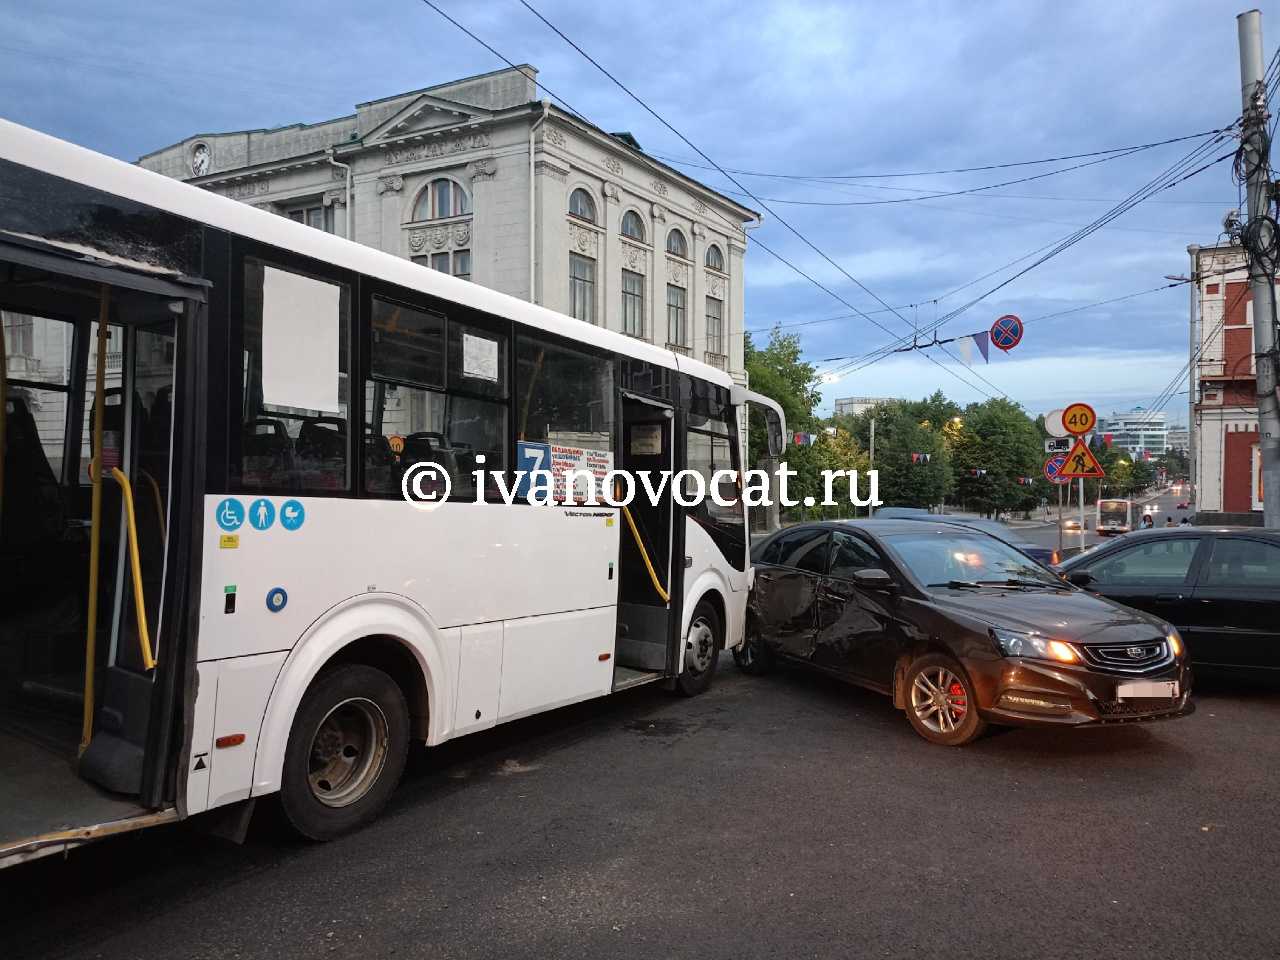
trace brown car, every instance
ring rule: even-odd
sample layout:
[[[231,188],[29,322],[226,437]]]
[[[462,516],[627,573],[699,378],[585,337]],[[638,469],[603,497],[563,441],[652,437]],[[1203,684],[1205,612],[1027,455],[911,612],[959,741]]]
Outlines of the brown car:
[[[1090,726],[1170,719],[1190,713],[1191,672],[1177,631],[1165,621],[1076,588],[1008,544],[978,530],[941,522],[873,520],[806,523],[786,529],[757,544],[752,553],[755,570],[745,644],[733,654],[740,668],[751,674],[765,673],[780,659],[808,664],[846,680],[891,695],[921,735],[940,744],[963,744],[981,736],[988,724]]]

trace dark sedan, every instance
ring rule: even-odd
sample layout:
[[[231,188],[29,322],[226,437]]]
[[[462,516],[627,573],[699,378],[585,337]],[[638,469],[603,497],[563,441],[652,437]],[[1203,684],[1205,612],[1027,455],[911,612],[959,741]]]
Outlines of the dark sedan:
[[[1135,531],[1117,541],[1061,563],[1059,569],[1071,582],[1135,609],[1148,612],[1174,624],[1184,638],[1190,660],[1201,671],[1280,680],[1280,531],[1236,530],[1181,526]]]
[[[779,658],[808,664],[851,682],[891,695],[921,736],[942,744],[963,744],[981,735],[988,724],[1077,726],[1166,719],[1188,713],[1191,678],[1177,633],[1168,623],[1074,587],[996,537],[953,523],[875,519],[807,523],[783,530],[758,543],[752,554],[755,571],[745,643],[733,656],[746,673],[766,673]]]

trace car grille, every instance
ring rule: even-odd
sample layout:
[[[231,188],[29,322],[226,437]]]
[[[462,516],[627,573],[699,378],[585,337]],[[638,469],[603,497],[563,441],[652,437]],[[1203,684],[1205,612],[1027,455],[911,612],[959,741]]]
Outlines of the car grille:
[[[1155,667],[1162,666],[1172,661],[1173,657],[1167,642],[1163,638],[1149,641],[1122,645],[1082,645],[1086,660],[1095,665],[1125,672],[1143,672]]]
[[[1099,711],[1103,716],[1129,716],[1154,714],[1173,710],[1179,707],[1181,703],[1181,698],[1134,698],[1125,700],[1096,701]]]

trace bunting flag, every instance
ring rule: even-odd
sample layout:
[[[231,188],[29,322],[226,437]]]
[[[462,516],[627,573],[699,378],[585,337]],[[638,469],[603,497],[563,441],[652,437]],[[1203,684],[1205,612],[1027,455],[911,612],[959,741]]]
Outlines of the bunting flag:
[[[973,338],[969,336],[963,336],[957,339],[957,345],[964,363],[970,368],[972,365],[972,356]]]
[[[1113,437],[1114,435],[1110,433],[1104,434],[1101,436],[1108,447],[1112,446]]]
[[[975,341],[980,351],[985,362],[989,363],[989,343],[990,331],[983,331],[974,335],[972,339]]]
[[[914,464],[919,463],[920,455],[916,453],[911,454],[912,463]]]
[[[794,442],[796,446],[804,446],[804,433],[794,433]]]

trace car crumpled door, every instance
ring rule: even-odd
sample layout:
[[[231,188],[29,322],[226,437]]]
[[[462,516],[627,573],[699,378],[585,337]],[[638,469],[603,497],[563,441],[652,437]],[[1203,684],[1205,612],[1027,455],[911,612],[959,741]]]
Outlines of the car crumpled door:
[[[1182,632],[1188,624],[1194,576],[1205,538],[1201,533],[1175,537],[1145,537],[1117,550],[1109,550],[1083,567],[1094,578],[1087,588],[1119,603],[1154,615],[1170,622]]]
[[[859,588],[854,581],[856,571],[868,569],[882,569],[892,573],[892,567],[862,539],[837,531],[833,536],[828,573],[819,583],[816,595],[816,626],[813,662],[821,667],[883,685],[891,681],[894,653],[893,613],[897,595],[889,591]]]
[[[1210,667],[1263,669],[1280,676],[1280,545],[1252,537],[1218,534],[1206,547],[1206,557],[1192,594],[1187,630],[1180,626],[1192,661]]]
[[[804,659],[811,658],[816,624],[814,605],[818,584],[825,571],[828,536],[825,530],[798,530],[783,534],[777,549],[766,552],[764,562],[756,561],[754,604],[763,638],[778,654]]]

